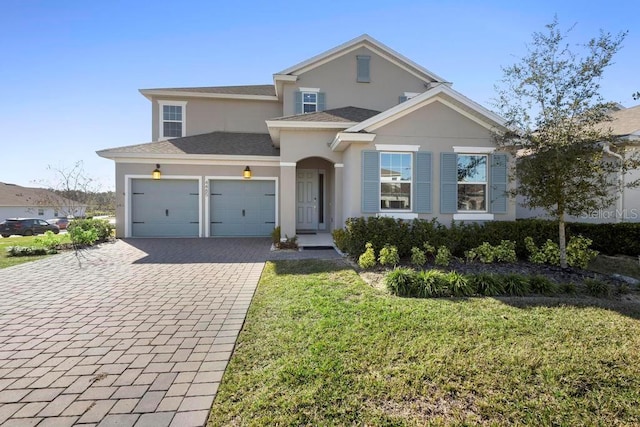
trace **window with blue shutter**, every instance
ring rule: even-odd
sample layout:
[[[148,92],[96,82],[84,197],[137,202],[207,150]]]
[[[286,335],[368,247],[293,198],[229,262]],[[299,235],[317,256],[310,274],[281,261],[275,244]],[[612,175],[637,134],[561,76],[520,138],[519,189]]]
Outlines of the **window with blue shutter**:
[[[377,213],[380,208],[380,200],[379,196],[380,186],[380,178],[379,155],[378,151],[362,151],[362,188],[361,192],[362,204],[362,213]]]
[[[297,91],[295,92],[294,93],[294,114],[301,114],[302,112],[302,92],[298,91]]]
[[[507,184],[508,180],[507,159],[507,155],[503,154],[493,154],[491,157],[491,181],[490,186],[491,190],[491,213],[507,213]]]
[[[457,201],[458,197],[457,192],[458,179],[457,166],[457,155],[454,153],[441,153],[440,172],[440,213],[457,213]]]
[[[326,96],[324,92],[318,92],[317,95],[317,111],[323,111],[327,108],[325,108],[326,102]]]
[[[363,82],[370,83],[370,56],[366,55],[357,55],[357,82]]]
[[[296,91],[294,94],[294,114],[311,113],[318,111],[324,111],[326,103],[326,96],[324,92],[308,91]]]
[[[420,213],[432,213],[432,157],[431,153],[425,152],[415,152],[415,200],[415,212]]]

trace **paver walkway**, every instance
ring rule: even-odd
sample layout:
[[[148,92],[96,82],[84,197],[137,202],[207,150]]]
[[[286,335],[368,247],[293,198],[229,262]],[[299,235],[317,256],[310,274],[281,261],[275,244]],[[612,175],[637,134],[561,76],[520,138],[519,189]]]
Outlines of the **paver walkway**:
[[[204,426],[224,371],[243,323],[266,259],[306,258],[311,256],[338,257],[334,252],[269,253],[269,239],[132,239],[102,245],[79,254],[66,253],[38,261],[0,270],[0,426],[61,426],[72,425],[127,426]]]

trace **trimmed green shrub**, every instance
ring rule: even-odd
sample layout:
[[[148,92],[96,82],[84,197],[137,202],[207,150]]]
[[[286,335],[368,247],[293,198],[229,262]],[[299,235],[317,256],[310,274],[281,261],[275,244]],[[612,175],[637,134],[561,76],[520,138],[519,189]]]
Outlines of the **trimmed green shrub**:
[[[557,284],[550,279],[545,276],[541,275],[534,275],[529,278],[529,285],[532,292],[549,296],[554,295],[558,292],[558,288]]]
[[[420,296],[419,285],[416,280],[416,274],[414,270],[404,267],[396,268],[386,274],[384,281],[387,288],[392,294],[404,297],[416,297]]]
[[[593,241],[580,235],[571,237],[567,245],[567,263],[571,266],[578,267],[584,269],[587,267],[590,262],[598,256],[598,251],[589,248]]]
[[[464,297],[473,295],[474,291],[474,287],[466,277],[459,273],[454,271],[450,271],[446,276],[449,292],[450,290],[451,295],[458,297]]]
[[[49,253],[57,253],[57,250],[61,244],[63,236],[57,235],[52,232],[53,231],[47,230],[44,235],[35,237],[33,242],[37,245],[45,247]]]
[[[465,254],[468,261],[472,261],[476,259],[483,263],[504,262],[515,262],[517,259],[515,248],[515,242],[507,240],[502,240],[499,245],[493,246],[486,241],[479,246],[466,252]]]
[[[529,291],[529,284],[527,279],[525,276],[518,274],[509,274],[502,276],[503,285],[506,294],[513,296],[522,296],[526,295]]]
[[[348,234],[343,228],[333,229],[332,234],[333,240],[337,248],[342,252],[346,252],[347,250],[348,238]]]
[[[438,248],[435,259],[435,264],[441,266],[447,266],[450,264],[452,255],[447,246],[442,245]]]
[[[396,247],[391,245],[386,245],[380,250],[378,260],[382,266],[395,266],[399,264],[400,258],[398,254],[398,251]]]
[[[419,248],[414,246],[411,250],[411,263],[416,266],[418,267],[422,267],[426,262],[426,256],[424,252]]]
[[[113,228],[111,224],[108,221],[99,219],[79,219],[71,222],[67,229],[72,242],[77,245],[91,245],[98,242],[107,241],[111,236]]]
[[[364,253],[360,255],[358,260],[358,264],[361,268],[366,269],[372,268],[376,265],[376,261],[375,252],[371,243],[367,241],[366,245],[366,249]]]
[[[607,283],[597,279],[588,278],[584,280],[585,287],[588,294],[595,297],[607,297],[610,293],[610,289]]]
[[[502,283],[501,276],[495,274],[489,273],[479,273],[470,276],[469,280],[473,287],[474,286],[476,293],[481,295],[488,296],[495,296],[500,295],[504,293],[504,288]]]

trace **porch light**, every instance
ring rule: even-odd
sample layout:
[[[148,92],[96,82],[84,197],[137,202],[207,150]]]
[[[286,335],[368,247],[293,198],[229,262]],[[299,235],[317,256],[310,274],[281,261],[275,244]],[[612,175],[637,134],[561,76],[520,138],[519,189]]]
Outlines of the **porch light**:
[[[252,176],[252,172],[249,166],[246,166],[243,172],[243,177],[246,179],[250,179]]]
[[[156,164],[156,169],[153,170],[152,174],[152,178],[155,180],[159,180],[161,177],[160,165],[158,164]]]

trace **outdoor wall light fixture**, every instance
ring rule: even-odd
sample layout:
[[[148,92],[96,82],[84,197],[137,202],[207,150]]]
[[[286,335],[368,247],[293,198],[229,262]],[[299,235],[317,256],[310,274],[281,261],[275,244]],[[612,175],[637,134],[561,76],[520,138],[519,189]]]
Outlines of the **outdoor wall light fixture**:
[[[246,179],[250,179],[252,176],[252,172],[249,166],[246,166],[243,172],[243,177]]]
[[[161,177],[160,165],[158,164],[156,164],[156,169],[153,170],[152,174],[152,178],[155,180],[159,180]]]

